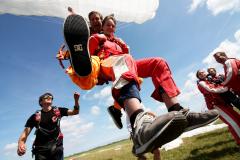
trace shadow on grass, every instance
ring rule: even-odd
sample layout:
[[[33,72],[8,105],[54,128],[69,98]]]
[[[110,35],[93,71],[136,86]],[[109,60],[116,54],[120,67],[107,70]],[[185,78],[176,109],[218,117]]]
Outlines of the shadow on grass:
[[[232,143],[232,140],[226,140],[228,141],[223,141],[215,143],[216,144],[211,144],[203,146],[204,147],[197,148],[191,151],[190,153],[194,155],[198,153],[200,151],[202,151],[206,149],[208,150],[210,148],[216,148],[218,146],[226,145],[228,143]]]
[[[216,143],[213,145],[207,145],[203,147],[195,149],[190,152],[190,156],[184,159],[185,160],[216,160],[225,156],[232,155],[238,153],[240,151],[238,147],[232,147],[224,148],[220,150],[216,150],[209,153],[204,152],[205,149],[208,150],[210,146],[215,148],[215,147],[223,145],[227,143],[231,143],[232,142],[230,139],[229,141],[225,141]]]
[[[226,133],[224,132],[229,132],[226,130],[220,130],[222,131],[212,132],[208,134],[198,136],[196,139],[205,139],[203,138],[210,139],[211,137],[215,137],[221,135]]]

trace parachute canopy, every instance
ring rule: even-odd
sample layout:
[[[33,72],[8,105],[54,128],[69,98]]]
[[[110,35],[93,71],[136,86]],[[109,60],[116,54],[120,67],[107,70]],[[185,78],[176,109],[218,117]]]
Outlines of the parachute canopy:
[[[101,13],[105,16],[113,13],[118,21],[124,22],[128,22],[143,23],[148,20],[153,18],[155,16],[157,9],[159,5],[159,0],[1,0],[0,10],[0,14],[5,14],[5,13],[17,15],[26,15],[47,16],[65,18],[68,14],[67,8],[72,7],[77,14],[81,14],[82,16],[87,17],[88,13],[93,10],[99,11]]]

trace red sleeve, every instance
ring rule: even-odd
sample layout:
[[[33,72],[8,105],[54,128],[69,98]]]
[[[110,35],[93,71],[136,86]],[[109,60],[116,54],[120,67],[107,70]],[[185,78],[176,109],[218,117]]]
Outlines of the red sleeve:
[[[207,91],[211,93],[223,93],[229,90],[227,89],[229,88],[220,85],[216,85],[207,83],[204,81],[200,81],[199,83],[199,87],[200,86]]]
[[[99,42],[97,38],[93,36],[92,35],[89,39],[89,49],[90,55],[95,55],[95,51],[97,50],[99,46]]]
[[[100,49],[101,45],[104,44],[104,43],[107,39],[105,35],[103,34],[93,34],[89,39],[89,49],[90,55],[96,55],[96,51]]]

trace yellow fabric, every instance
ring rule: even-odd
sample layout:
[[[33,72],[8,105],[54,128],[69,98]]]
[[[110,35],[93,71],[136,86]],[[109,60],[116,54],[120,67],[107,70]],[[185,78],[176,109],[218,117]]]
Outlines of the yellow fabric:
[[[75,72],[71,66],[70,66],[66,69],[66,73],[68,74],[70,78],[73,82],[74,83],[82,89],[85,90],[89,90],[93,88],[98,82],[98,77],[100,70],[100,60],[98,56],[91,56],[92,70],[92,71],[88,76],[84,77],[79,77]]]

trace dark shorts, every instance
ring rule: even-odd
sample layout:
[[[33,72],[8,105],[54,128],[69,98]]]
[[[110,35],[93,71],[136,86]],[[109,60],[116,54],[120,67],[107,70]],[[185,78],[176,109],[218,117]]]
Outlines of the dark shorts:
[[[135,81],[132,81],[128,83],[128,84],[121,88],[120,95],[119,100],[118,98],[118,103],[122,106],[123,106],[123,102],[127,99],[133,98],[137,98],[141,103],[140,93],[139,95],[139,90]]]
[[[51,143],[47,144],[49,145],[43,146],[35,146],[34,150],[33,148],[33,153],[35,156],[35,160],[63,160],[64,156],[63,151],[63,144],[62,142],[58,142],[56,143],[49,144]]]

